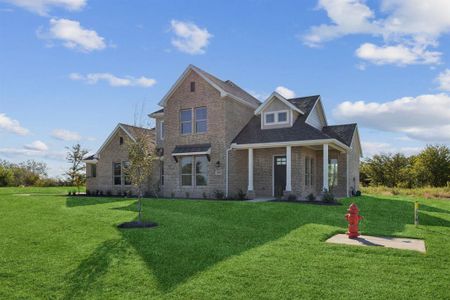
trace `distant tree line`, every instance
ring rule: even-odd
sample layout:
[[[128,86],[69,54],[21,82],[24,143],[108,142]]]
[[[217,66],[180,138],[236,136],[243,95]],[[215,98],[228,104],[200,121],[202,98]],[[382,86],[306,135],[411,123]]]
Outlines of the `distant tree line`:
[[[442,187],[450,185],[450,150],[448,146],[444,145],[429,145],[417,155],[407,156],[401,153],[389,154],[379,154],[365,160],[361,163],[360,172],[360,180],[363,186],[380,186],[395,187],[412,188],[428,186],[435,187]]]
[[[40,162],[33,160],[28,160],[24,162],[19,163],[15,163],[9,162],[5,160],[0,160],[0,187],[29,186],[63,186],[69,183],[65,180],[61,179],[49,178],[47,173],[48,167],[44,162]]]

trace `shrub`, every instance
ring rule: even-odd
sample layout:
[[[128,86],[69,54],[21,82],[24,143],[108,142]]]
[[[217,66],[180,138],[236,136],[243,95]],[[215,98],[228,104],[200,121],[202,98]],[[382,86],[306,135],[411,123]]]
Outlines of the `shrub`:
[[[99,190],[96,190],[95,195],[98,196],[99,196],[100,192]]]
[[[72,194],[71,190],[70,192],[69,190],[67,193],[68,196],[71,196]]]
[[[103,191],[100,190],[99,193],[100,196],[103,196]]]
[[[322,195],[322,201],[326,203],[332,203],[336,202],[336,200],[334,195],[331,191],[325,190]]]
[[[246,193],[241,189],[240,188],[237,194],[237,199],[240,200],[246,200]]]
[[[202,193],[203,199],[207,199],[207,194],[204,192]]]
[[[315,195],[313,193],[309,193],[311,194],[307,195],[307,200],[310,201],[315,201],[316,199]]]
[[[86,190],[86,196],[90,196],[91,194],[90,190]]]
[[[172,199],[175,198],[175,193],[173,192],[171,192],[171,197]]]
[[[190,193],[188,192],[186,192],[185,195],[186,198],[190,198]]]
[[[360,195],[361,197],[361,191],[359,190],[357,190],[355,194],[355,196],[359,197]]]
[[[224,194],[223,192],[219,190],[215,190],[214,192],[215,198],[220,200],[224,198]]]
[[[112,194],[113,193],[109,190],[106,191],[106,196],[111,196]]]
[[[288,201],[292,201],[292,202],[297,200],[297,196],[294,194],[289,194],[287,198]]]

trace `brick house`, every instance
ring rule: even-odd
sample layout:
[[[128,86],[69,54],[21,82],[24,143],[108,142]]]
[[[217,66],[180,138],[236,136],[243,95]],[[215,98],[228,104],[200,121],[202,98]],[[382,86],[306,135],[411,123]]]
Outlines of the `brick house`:
[[[122,124],[118,125],[95,155],[87,158],[87,189],[91,191],[99,190],[116,194],[132,189],[122,169],[127,165],[127,154],[124,139],[134,139],[137,133],[149,134],[156,139],[159,157],[148,185],[148,192],[156,191],[164,197],[214,198],[217,191],[229,196],[236,195],[241,189],[249,198],[260,197],[281,197],[293,194],[300,198],[304,198],[311,193],[317,196],[325,189],[330,190],[337,196],[344,197],[359,189],[359,162],[362,152],[357,124],[328,125],[320,95],[288,99],[275,92],[262,103],[231,81],[224,81],[190,64],[160,102],[161,109],[148,115],[157,123],[154,129],[146,129]]]

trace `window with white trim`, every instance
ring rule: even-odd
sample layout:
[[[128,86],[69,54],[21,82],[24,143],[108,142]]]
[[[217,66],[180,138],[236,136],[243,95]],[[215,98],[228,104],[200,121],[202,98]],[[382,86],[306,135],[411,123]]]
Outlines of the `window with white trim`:
[[[336,159],[329,159],[328,170],[329,187],[336,187],[338,184],[338,160]]]
[[[203,133],[207,132],[207,108],[205,107],[199,107],[195,108],[195,132],[198,133]]]
[[[160,139],[163,140],[164,138],[164,121],[160,121]]]
[[[305,175],[304,173],[305,179],[305,186],[312,186],[313,184],[313,175],[314,163],[314,159],[310,157],[305,157]]]
[[[129,170],[130,162],[126,161],[124,161],[123,163],[122,161],[123,175],[123,179],[124,185],[131,185],[131,177],[129,175]]]
[[[287,110],[282,110],[284,111],[266,112],[264,114],[264,125],[270,125],[285,124],[289,123],[288,119],[288,115],[289,111]]]
[[[206,156],[185,156],[180,159],[181,172],[181,180],[182,186],[207,186],[208,182],[208,160]]]
[[[181,134],[191,134],[192,132],[192,109],[184,109],[180,111],[180,120],[181,124],[180,131],[181,129]]]
[[[113,184],[116,185],[121,185],[122,173],[121,163],[119,162],[117,163],[113,163]]]

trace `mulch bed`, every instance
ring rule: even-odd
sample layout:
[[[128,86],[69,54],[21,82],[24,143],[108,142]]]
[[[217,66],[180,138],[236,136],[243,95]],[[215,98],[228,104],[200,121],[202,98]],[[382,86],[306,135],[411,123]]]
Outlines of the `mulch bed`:
[[[298,200],[294,201],[282,200],[271,200],[268,202],[283,202],[287,203],[304,204],[320,205],[329,206],[338,206],[343,204],[339,202],[332,202],[314,201],[304,201]]]
[[[117,227],[123,229],[142,228],[150,228],[158,226],[158,224],[153,222],[144,222],[132,221],[130,222],[126,222],[118,225]]]

